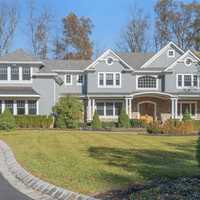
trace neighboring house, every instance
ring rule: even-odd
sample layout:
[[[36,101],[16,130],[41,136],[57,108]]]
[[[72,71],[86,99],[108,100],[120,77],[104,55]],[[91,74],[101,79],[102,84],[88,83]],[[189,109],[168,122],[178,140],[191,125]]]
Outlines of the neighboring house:
[[[80,96],[84,103],[85,111],[85,120],[91,121],[95,109],[103,120],[116,120],[120,109],[123,105],[130,118],[140,118],[141,115],[147,114],[156,119],[164,121],[169,118],[181,118],[186,111],[190,112],[194,119],[200,119],[200,60],[194,53],[189,50],[185,52],[172,42],[171,42],[155,54],[149,53],[116,53],[109,49],[94,62],[86,60],[79,61],[63,60],[39,60],[19,49],[0,58],[0,110],[2,113],[7,106],[15,115],[20,114],[29,114],[48,115],[52,113],[52,108],[61,96],[70,95]]]

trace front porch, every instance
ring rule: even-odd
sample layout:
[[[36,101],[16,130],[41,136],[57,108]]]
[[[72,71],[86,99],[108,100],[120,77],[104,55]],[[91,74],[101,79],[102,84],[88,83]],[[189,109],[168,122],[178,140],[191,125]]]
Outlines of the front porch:
[[[188,111],[194,119],[200,119],[200,98],[194,97],[196,98],[191,98],[171,95],[171,94],[152,92],[146,93],[136,93],[132,95],[122,97],[118,96],[114,97],[92,97],[87,99],[86,106],[86,117],[87,121],[91,121],[93,117],[95,110],[97,111],[102,121],[115,121],[118,119],[118,115],[121,108],[124,107],[130,119],[139,119],[143,116],[147,115],[152,117],[155,120],[159,120],[163,122],[170,118],[175,119],[182,119],[183,115]]]

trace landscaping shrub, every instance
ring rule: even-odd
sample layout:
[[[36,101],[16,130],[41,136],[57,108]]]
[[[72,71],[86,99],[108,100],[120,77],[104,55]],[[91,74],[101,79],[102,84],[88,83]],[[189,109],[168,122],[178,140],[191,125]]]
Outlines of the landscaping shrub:
[[[91,125],[93,129],[98,129],[102,127],[102,125],[98,114],[95,110],[93,118]]]
[[[181,120],[185,121],[192,120],[191,115],[191,113],[187,111],[183,114],[183,119]]]
[[[196,152],[196,158],[198,162],[200,168],[200,134],[197,141]]]
[[[130,126],[133,128],[145,128],[147,125],[143,120],[139,119],[130,119]]]
[[[14,129],[15,129],[16,125],[15,123],[15,119],[13,115],[12,114],[9,109],[5,109],[4,111],[0,116],[0,130],[4,130],[8,131]]]
[[[118,127],[129,128],[130,127],[130,123],[128,115],[127,115],[125,110],[122,106],[122,108],[119,115],[118,120]]]
[[[47,116],[29,115],[25,116],[27,115],[17,115],[19,116],[15,116],[16,126],[16,127],[21,128],[51,128],[53,125],[53,117],[51,116]]]
[[[167,120],[162,124],[157,121],[154,122],[149,124],[147,127],[148,134],[149,133],[155,133],[172,134],[191,134],[195,132],[194,126],[192,121],[181,121],[170,119],[168,120]]]
[[[153,117],[152,116],[145,114],[147,115],[144,115],[140,116],[140,120],[141,120],[146,124],[154,123],[153,122]]]
[[[79,98],[77,97],[71,96],[67,96],[65,97],[61,97],[53,109],[54,113],[55,113],[56,119],[55,123],[56,127],[61,128],[75,128],[79,127],[80,124],[82,119],[83,119],[83,105]]]
[[[117,123],[112,121],[108,122],[102,122],[102,128],[116,128],[117,127]]]
[[[155,121],[153,122],[148,124],[147,127],[147,132],[151,134],[154,133],[152,134],[157,134],[162,133],[161,125],[159,121]]]

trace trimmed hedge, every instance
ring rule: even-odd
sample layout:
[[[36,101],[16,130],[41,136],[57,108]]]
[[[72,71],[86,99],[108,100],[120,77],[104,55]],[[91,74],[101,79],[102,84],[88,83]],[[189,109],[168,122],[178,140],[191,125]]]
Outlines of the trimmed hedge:
[[[17,115],[19,116],[13,116],[15,117],[16,127],[19,128],[51,128],[53,127],[53,123],[54,121],[52,116],[46,116],[30,115],[24,116],[26,115],[19,115],[21,116]]]
[[[133,128],[145,128],[147,125],[143,120],[137,119],[130,119],[130,126]]]

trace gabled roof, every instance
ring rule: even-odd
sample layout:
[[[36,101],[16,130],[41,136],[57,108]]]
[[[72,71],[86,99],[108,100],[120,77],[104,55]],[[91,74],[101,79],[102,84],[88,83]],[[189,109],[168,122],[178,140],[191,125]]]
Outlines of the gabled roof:
[[[83,71],[86,67],[92,63],[92,61],[90,60],[43,60],[42,62],[44,63],[44,67],[41,68],[40,72],[42,73],[49,72],[66,71],[71,71],[69,70],[78,71]]]
[[[140,67],[152,57],[155,53],[117,53],[120,57],[128,63],[132,68],[136,70],[140,69]]]
[[[9,53],[5,55],[0,57],[0,63],[9,63],[7,62],[12,63],[37,63],[41,64],[42,63],[39,59],[28,53],[27,53],[22,49],[17,49],[17,50],[11,53]]]
[[[190,50],[187,51],[173,63],[164,70],[165,71],[167,71],[172,68],[179,62],[187,55],[190,54],[199,62],[200,62],[200,58]]]
[[[174,43],[172,42],[170,42],[159,51],[150,59],[141,66],[141,68],[145,68],[149,66],[147,65],[149,65],[155,60],[164,52],[171,46],[173,46],[174,47],[182,53],[183,53],[185,52]]]
[[[132,71],[133,69],[130,65],[117,54],[113,51],[110,49],[109,49],[106,51],[99,57],[86,68],[86,70],[94,70],[97,63],[103,59],[105,57],[110,54],[112,54],[119,60],[120,60],[123,65],[123,67],[127,70]]]

